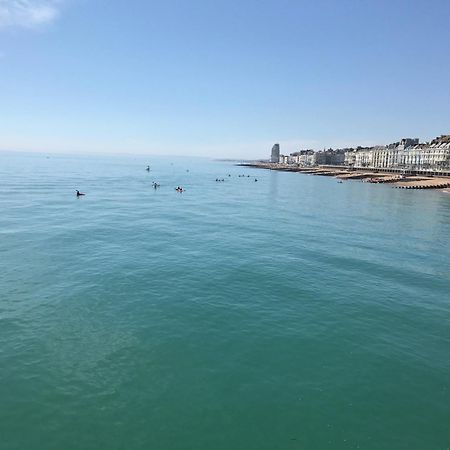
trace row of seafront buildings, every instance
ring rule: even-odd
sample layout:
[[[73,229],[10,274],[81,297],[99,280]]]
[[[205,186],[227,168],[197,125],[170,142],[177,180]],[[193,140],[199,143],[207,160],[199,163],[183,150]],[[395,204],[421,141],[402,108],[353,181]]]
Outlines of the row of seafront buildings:
[[[384,146],[364,147],[337,149],[331,149],[320,151],[302,150],[286,155],[280,154],[280,144],[275,144],[272,149],[271,163],[292,164],[302,167],[309,167],[322,165],[345,166],[356,169],[374,169],[390,171],[435,172],[450,172],[450,135],[442,135],[426,143],[419,143],[419,138],[405,138],[398,142]]]

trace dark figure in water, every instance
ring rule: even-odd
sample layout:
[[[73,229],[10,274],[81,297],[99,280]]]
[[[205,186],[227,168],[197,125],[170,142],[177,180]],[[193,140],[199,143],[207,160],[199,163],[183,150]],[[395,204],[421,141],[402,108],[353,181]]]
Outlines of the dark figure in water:
[[[76,190],[76,193],[77,197],[84,196],[85,194],[80,192],[79,190]]]
[[[148,171],[150,171],[150,166],[147,166],[146,171],[150,172]]]
[[[256,177],[254,181],[257,182],[258,180],[257,181]]]

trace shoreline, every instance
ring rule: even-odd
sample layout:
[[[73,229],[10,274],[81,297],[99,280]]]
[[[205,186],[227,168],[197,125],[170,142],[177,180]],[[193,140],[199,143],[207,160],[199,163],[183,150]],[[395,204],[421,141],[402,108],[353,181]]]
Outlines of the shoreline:
[[[375,169],[351,169],[345,166],[330,166],[300,167],[286,164],[263,162],[254,162],[250,163],[240,163],[235,165],[260,169],[302,173],[321,176],[331,176],[341,180],[358,180],[375,184],[392,184],[392,187],[403,189],[429,189],[442,190],[450,193],[450,177],[431,175],[401,175],[398,170],[390,171],[386,169],[382,171]]]

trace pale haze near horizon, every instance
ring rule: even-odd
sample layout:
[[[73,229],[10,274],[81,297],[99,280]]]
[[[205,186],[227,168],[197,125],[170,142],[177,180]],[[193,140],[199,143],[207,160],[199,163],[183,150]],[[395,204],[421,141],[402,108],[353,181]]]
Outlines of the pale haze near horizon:
[[[274,142],[280,142],[283,154],[301,149],[386,144],[408,136],[428,140],[441,133],[450,133],[449,89],[450,49],[450,1],[248,1],[138,1],[118,2],[74,0],[0,0],[0,150],[99,153],[129,153],[207,156],[221,158],[252,158],[267,157]]]

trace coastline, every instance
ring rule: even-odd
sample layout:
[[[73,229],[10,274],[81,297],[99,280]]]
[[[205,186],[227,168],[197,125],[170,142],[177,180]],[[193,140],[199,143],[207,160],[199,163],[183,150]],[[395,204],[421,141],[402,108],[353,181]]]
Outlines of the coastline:
[[[236,164],[237,166],[250,167],[261,169],[300,173],[323,176],[331,176],[341,180],[358,180],[375,184],[381,184],[390,183],[394,188],[409,189],[435,189],[442,190],[450,193],[450,177],[431,175],[406,175],[400,174],[397,169],[392,171],[386,170],[380,171],[377,169],[355,169],[344,166],[321,166],[301,167],[290,164],[286,164],[265,162],[248,162]]]

